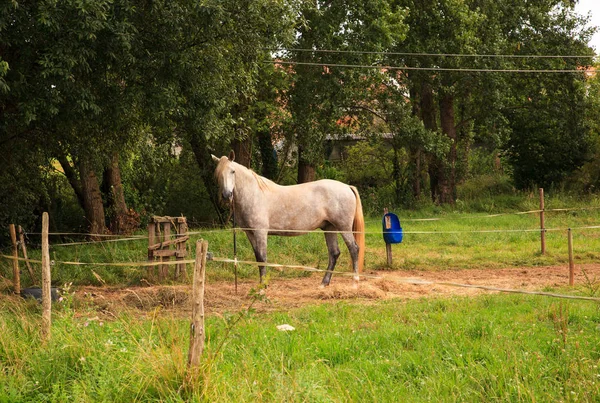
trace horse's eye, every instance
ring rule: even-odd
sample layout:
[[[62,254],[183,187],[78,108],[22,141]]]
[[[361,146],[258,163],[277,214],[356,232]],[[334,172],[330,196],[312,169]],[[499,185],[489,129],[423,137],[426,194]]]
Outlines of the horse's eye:
[[[235,170],[232,170],[231,173],[234,174],[235,174]]]

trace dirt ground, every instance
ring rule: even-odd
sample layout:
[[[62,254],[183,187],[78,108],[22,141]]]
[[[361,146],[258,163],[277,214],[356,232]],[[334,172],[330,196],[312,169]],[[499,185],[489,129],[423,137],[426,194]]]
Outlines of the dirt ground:
[[[258,301],[253,306],[258,312],[280,311],[305,305],[345,300],[364,303],[395,298],[406,299],[437,297],[464,296],[495,292],[486,290],[437,284],[412,284],[419,281],[446,282],[510,289],[533,291],[543,291],[550,287],[560,287],[568,285],[568,268],[564,266],[534,267],[478,270],[414,271],[368,271],[364,273],[369,277],[360,281],[357,287],[351,277],[334,275],[330,287],[320,288],[321,275],[314,274],[310,277],[294,279],[272,279],[266,292],[268,301]],[[110,315],[124,309],[145,312],[158,310],[175,315],[187,315],[191,312],[190,301],[191,290],[188,285],[119,288],[107,287],[78,287],[75,300],[92,304],[101,312]],[[205,284],[205,310],[207,315],[241,311],[252,302],[250,290],[258,285],[258,280],[239,282],[237,294],[232,283],[221,282]],[[600,284],[600,264],[578,265],[575,274],[575,286],[581,288],[587,283]],[[584,270],[589,280],[584,277]]]

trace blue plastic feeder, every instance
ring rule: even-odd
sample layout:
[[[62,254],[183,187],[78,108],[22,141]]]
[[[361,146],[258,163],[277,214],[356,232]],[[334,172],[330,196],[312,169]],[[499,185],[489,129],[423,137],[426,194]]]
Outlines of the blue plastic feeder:
[[[383,217],[382,221],[383,231],[383,237],[386,244],[392,244],[401,243],[403,239],[403,230],[401,226],[399,218],[395,214],[391,213],[386,213]]]

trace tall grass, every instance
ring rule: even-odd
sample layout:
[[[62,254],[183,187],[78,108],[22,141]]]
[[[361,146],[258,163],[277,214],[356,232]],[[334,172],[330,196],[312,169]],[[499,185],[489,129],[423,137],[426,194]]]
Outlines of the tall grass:
[[[207,321],[207,344],[201,367],[196,375],[188,373],[185,364],[189,330],[188,321],[152,312],[148,314],[121,313],[114,317],[98,317],[96,312],[82,308],[75,310],[66,305],[55,312],[51,339],[47,345],[40,345],[38,332],[39,310],[38,305],[3,299],[0,309],[0,402],[82,402],[295,401],[597,401],[600,397],[600,306],[589,302],[563,302],[544,298],[507,295],[487,295],[474,298],[431,299],[406,302],[396,300],[367,305],[340,303],[306,307],[285,312],[262,314],[246,313],[232,330],[230,316],[210,316]],[[292,332],[279,332],[275,325],[289,323],[297,329]]]

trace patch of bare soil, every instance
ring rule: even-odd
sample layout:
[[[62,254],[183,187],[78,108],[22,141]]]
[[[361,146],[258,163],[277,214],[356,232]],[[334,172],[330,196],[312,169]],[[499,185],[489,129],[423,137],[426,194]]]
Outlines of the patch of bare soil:
[[[485,290],[436,284],[412,284],[417,281],[446,282],[519,290],[540,291],[547,287],[557,287],[568,285],[568,268],[563,266],[512,268],[503,269],[426,271],[369,271],[364,273],[370,277],[360,281],[358,287],[349,276],[334,276],[330,286],[325,288],[319,287],[322,276],[314,275],[310,277],[294,279],[272,279],[266,293],[268,301],[260,301],[253,305],[259,311],[284,310],[305,305],[344,300],[364,303],[395,298],[404,299],[435,297],[466,296],[493,292]],[[192,289],[186,285],[118,288],[106,287],[79,287],[75,296],[78,302],[91,304],[100,311],[109,314],[124,310],[136,310],[140,312],[159,310],[166,311],[174,315],[188,315],[191,311],[190,297]],[[238,284],[238,293],[234,289],[234,284],[225,282],[207,283],[205,291],[205,310],[208,315],[226,312],[236,312],[247,307],[252,301],[250,290],[257,286],[258,281],[245,281]],[[600,264],[578,265],[575,274],[575,284],[580,287],[587,282],[582,269],[593,282],[600,282]]]

